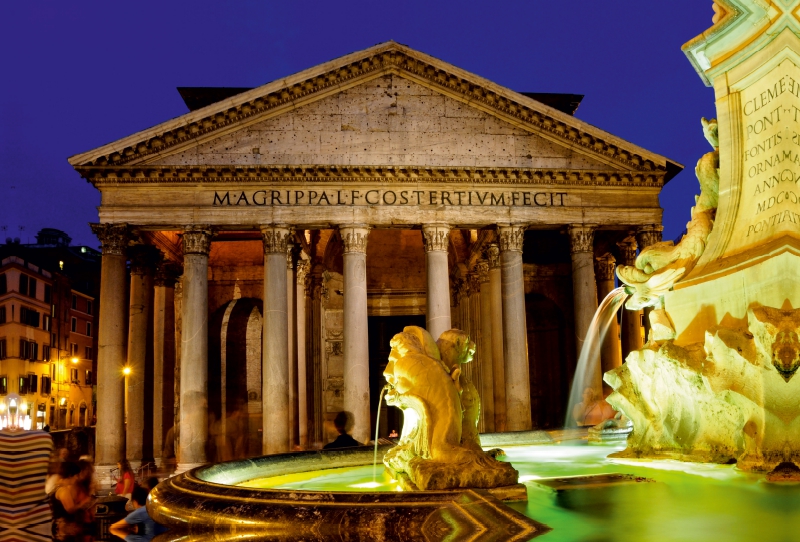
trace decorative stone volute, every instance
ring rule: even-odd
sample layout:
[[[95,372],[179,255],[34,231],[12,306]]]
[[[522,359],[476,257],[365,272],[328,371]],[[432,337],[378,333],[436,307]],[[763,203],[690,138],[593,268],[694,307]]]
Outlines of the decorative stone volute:
[[[634,265],[637,251],[637,240],[633,235],[629,235],[624,239],[616,244],[620,251],[621,259],[620,264],[629,266]]]
[[[262,238],[265,254],[286,254],[289,248],[292,235],[292,231],[289,227],[280,225],[271,225],[261,227]]]
[[[504,252],[509,251],[522,252],[523,246],[525,226],[516,225],[505,225],[498,227],[498,234],[500,250]]]
[[[594,233],[596,226],[584,224],[573,224],[568,227],[568,232],[570,240],[570,248],[572,253],[593,252]]]
[[[173,286],[174,288],[179,276],[183,273],[181,267],[176,263],[168,261],[163,261],[157,265],[154,281],[154,286],[162,286],[172,288]]]
[[[339,230],[344,246],[344,254],[355,253],[366,253],[369,231],[369,226],[363,225],[348,225],[344,226],[340,226]]]
[[[130,266],[131,274],[137,275],[141,275],[154,272],[158,264],[163,258],[161,252],[155,247],[151,245],[137,245],[129,248]]]
[[[475,294],[480,292],[481,286],[481,278],[479,273],[470,273],[468,276],[470,286],[471,294]]]
[[[607,281],[614,280],[614,272],[616,264],[616,259],[609,253],[607,253],[602,256],[595,259],[595,276],[598,281]]]
[[[90,225],[93,232],[101,242],[102,248],[103,255],[111,255],[124,256],[131,236],[128,224],[118,224],[92,223]]]
[[[209,226],[198,226],[195,225],[186,227],[183,236],[183,254],[195,254],[208,255],[213,234]]]
[[[493,243],[486,249],[486,256],[488,264],[491,269],[495,269],[500,267],[500,260],[499,256],[500,254],[500,250],[497,244]]]
[[[650,225],[639,228],[636,233],[636,240],[640,249],[643,249],[662,241],[663,226],[659,225]],[[625,263],[625,265],[632,265],[632,263]]]
[[[425,248],[426,252],[439,251],[447,252],[449,245],[449,238],[450,226],[445,224],[431,224],[422,226]]]

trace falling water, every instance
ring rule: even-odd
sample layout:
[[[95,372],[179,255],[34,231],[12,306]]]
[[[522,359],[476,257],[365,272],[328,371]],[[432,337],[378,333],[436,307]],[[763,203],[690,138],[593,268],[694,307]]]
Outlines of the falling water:
[[[575,405],[581,402],[583,390],[587,387],[594,387],[596,382],[596,375],[599,371],[601,346],[609,328],[623,302],[629,296],[625,292],[623,287],[618,287],[610,292],[602,302],[595,313],[588,330],[581,350],[571,388],[567,407],[565,427],[575,426],[572,416],[572,411]]]
[[[373,484],[378,483],[376,482],[377,460],[378,445],[379,435],[379,430],[380,412],[382,404],[384,394],[388,386],[384,386],[381,390],[379,398],[378,409],[376,420],[376,426],[374,440],[373,470]]]

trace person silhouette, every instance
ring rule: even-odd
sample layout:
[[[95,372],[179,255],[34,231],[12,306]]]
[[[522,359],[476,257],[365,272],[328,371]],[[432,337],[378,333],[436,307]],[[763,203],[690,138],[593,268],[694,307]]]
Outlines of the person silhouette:
[[[325,445],[322,449],[333,449],[353,447],[361,446],[362,444],[357,441],[347,433],[347,427],[349,420],[348,412],[340,411],[334,419],[334,425],[339,434],[335,440]]]

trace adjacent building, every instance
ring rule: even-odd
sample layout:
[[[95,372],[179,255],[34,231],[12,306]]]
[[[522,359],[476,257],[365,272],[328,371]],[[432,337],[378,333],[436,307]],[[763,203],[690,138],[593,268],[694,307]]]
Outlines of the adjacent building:
[[[28,418],[27,427],[60,430],[93,425],[95,413],[94,389],[97,345],[97,289],[99,285],[99,252],[87,246],[71,246],[69,237],[59,230],[45,229],[40,231],[35,244],[20,244],[18,240],[8,239],[0,248],[0,418],[15,407]]]

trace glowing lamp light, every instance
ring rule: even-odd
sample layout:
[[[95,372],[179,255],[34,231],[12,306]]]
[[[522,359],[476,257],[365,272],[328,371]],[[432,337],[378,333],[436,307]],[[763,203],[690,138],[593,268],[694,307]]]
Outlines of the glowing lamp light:
[[[77,357],[73,357],[72,356],[71,361],[73,364],[77,364],[79,360]]]
[[[0,402],[0,414],[6,413],[5,412],[6,410],[6,406],[5,402]]]
[[[123,374],[127,376],[131,373],[131,368],[126,366],[126,367],[123,368]]]
[[[61,399],[60,397],[59,405],[63,406],[65,405],[67,400],[66,397],[62,397]]]

